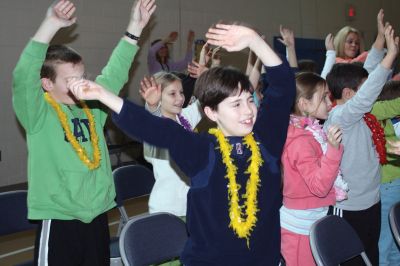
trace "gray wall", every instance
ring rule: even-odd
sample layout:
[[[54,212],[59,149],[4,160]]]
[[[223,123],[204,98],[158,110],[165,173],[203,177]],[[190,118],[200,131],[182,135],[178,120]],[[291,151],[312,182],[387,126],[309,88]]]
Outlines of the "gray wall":
[[[173,53],[174,57],[180,57],[183,53],[187,31],[192,28],[196,33],[196,38],[203,38],[205,32],[210,25],[222,19],[248,22],[267,36],[268,41],[272,41],[272,36],[277,35],[280,23],[293,29],[297,37],[314,38],[324,38],[327,33],[336,31],[347,23],[363,31],[367,48],[372,43],[376,30],[376,15],[380,7],[385,8],[385,18],[400,31],[400,25],[397,12],[400,8],[400,1],[392,0],[349,0],[345,1],[339,0],[331,1],[319,0],[281,0],[277,1],[265,0],[231,0],[227,1],[215,0],[157,0],[158,7],[150,27],[144,33],[141,43],[142,49],[135,61],[131,74],[131,79],[122,93],[139,102],[137,82],[146,72],[146,53],[150,40],[162,37],[174,29],[180,33],[180,37],[174,47]],[[0,119],[1,123],[0,144],[1,155],[0,168],[0,187],[26,181],[26,170],[27,152],[23,130],[19,126],[12,109],[11,98],[11,83],[12,71],[24,46],[36,30],[42,19],[48,6],[53,1],[47,0],[0,0],[0,60],[1,64],[0,79],[1,84],[0,95]],[[105,64],[110,53],[125,29],[133,0],[76,0],[78,21],[73,31],[64,31],[56,36],[55,42],[66,42],[82,54],[90,77],[94,78]],[[346,21],[346,7],[351,4],[356,7],[356,18],[352,21]],[[245,53],[238,53],[235,58],[246,58]],[[236,62],[240,65],[244,62]]]

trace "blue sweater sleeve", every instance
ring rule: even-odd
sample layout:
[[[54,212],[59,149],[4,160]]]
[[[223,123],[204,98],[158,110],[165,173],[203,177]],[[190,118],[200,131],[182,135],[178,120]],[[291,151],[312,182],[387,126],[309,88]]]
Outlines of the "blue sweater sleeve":
[[[208,156],[210,141],[206,136],[187,131],[177,123],[170,119],[157,117],[149,113],[142,107],[132,102],[125,100],[122,108],[119,114],[113,113],[112,117],[115,124],[128,135],[155,146],[168,149],[173,159],[185,174],[192,177],[204,168],[208,162]]]
[[[265,146],[274,156],[280,157],[282,152],[283,146],[285,142],[287,134],[287,130],[289,122],[289,117],[296,93],[294,74],[286,60],[282,64],[274,67],[268,67],[266,70],[267,75],[264,77],[263,84],[268,84],[268,88],[263,88],[263,94],[264,96],[260,106],[257,120],[254,129],[254,131]]]

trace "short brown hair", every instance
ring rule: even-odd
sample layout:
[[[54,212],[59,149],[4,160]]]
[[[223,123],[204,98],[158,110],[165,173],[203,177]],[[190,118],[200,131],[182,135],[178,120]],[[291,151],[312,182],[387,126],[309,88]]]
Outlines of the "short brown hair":
[[[64,63],[68,63],[77,64],[82,62],[82,58],[76,51],[71,48],[64,45],[51,45],[48,49],[46,55],[45,60],[42,66],[40,74],[41,78],[47,78],[54,82],[55,82],[56,76],[55,65]]]
[[[196,82],[194,92],[195,95],[198,99],[203,109],[207,106],[214,110],[218,110],[218,104],[228,97],[235,95],[239,92],[239,94],[246,91],[253,93],[253,89],[249,80],[247,76],[238,70],[231,67],[214,67],[203,73],[201,75]]]
[[[389,80],[391,81],[386,82],[377,100],[380,101],[385,101],[394,99],[400,97],[400,81],[393,80]]]

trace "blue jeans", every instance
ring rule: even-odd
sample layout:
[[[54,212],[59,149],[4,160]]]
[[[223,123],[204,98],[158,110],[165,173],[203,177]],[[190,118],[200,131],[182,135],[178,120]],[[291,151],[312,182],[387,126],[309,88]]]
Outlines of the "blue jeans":
[[[391,206],[400,200],[400,178],[388,183],[382,183],[380,188],[381,196],[381,214],[382,212],[381,229],[379,243],[379,265],[399,265],[400,261],[400,249],[396,244],[392,233],[390,228],[389,219],[389,214]]]

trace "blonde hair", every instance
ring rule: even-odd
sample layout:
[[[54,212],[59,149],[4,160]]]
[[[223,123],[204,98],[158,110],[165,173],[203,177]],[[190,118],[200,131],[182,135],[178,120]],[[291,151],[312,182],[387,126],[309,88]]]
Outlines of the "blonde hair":
[[[170,72],[161,71],[156,73],[152,76],[154,77],[157,84],[161,85],[161,91],[172,83],[176,81],[181,81],[181,79],[176,75]]]
[[[360,54],[365,51],[364,50],[364,45],[362,37],[360,31],[354,28],[349,26],[346,26],[339,30],[334,39],[334,46],[336,51],[337,57],[345,58],[344,48],[346,39],[349,33],[354,33],[358,35],[360,43],[359,47],[359,51],[358,54]]]

